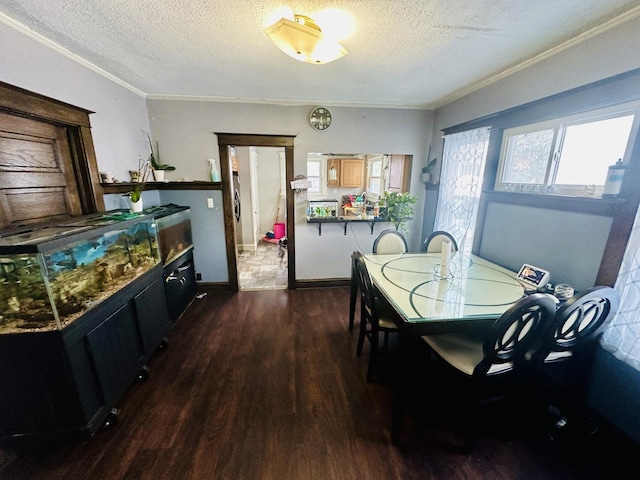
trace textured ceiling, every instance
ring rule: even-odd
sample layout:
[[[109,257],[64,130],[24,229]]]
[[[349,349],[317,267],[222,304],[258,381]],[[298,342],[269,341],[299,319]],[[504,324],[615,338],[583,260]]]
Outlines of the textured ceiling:
[[[102,70],[134,90],[150,96],[187,96],[227,100],[236,99],[285,104],[312,103],[342,105],[433,107],[456,98],[502,74],[579,37],[584,37],[639,13],[639,0],[297,0],[290,1],[264,0],[0,0],[0,20],[24,31],[32,31]],[[263,32],[263,28],[274,21],[284,6],[317,19],[330,8],[339,10],[352,32],[340,40],[350,54],[327,65],[309,65],[291,59],[274,46]],[[335,20],[323,29],[337,25]]]

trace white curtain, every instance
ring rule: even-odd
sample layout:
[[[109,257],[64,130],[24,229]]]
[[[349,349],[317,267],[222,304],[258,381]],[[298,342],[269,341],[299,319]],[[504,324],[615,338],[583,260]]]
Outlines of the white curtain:
[[[637,214],[615,287],[621,297],[620,307],[610,326],[605,330],[601,342],[604,348],[636,369],[640,371],[640,209]]]
[[[490,130],[487,126],[477,129],[452,134],[444,136],[444,148],[437,208],[434,229],[447,231],[453,235],[457,242],[460,251],[470,253],[472,246],[481,190]]]

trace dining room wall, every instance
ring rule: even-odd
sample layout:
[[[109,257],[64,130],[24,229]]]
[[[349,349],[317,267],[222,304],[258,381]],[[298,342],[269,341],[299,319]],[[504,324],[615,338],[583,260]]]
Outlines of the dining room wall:
[[[489,125],[497,130],[504,126],[504,118],[513,110],[520,109],[519,118],[510,120],[521,122],[526,115],[544,115],[554,112],[558,117],[592,105],[613,103],[640,98],[640,53],[634,51],[627,55],[625,46],[640,43],[640,17],[635,17],[599,34],[588,38],[465,96],[435,110],[433,138],[443,130],[458,125]],[[528,205],[501,202],[495,204],[485,191],[482,197],[487,203],[486,218],[479,222],[475,243],[480,246],[480,254],[487,255],[492,261],[516,270],[525,262],[534,263],[534,259],[556,274],[554,279],[562,279],[580,286],[586,286],[595,279],[610,229],[612,215],[588,214],[583,215],[552,208],[536,208],[535,201]],[[424,208],[425,223],[432,218],[437,206],[431,201]],[[443,142],[434,142],[433,155],[441,159]],[[533,241],[536,231],[541,232],[546,241]],[[423,234],[429,234],[433,225],[424,224]],[[493,169],[497,168],[497,161],[489,159]],[[619,79],[611,81],[611,86],[607,87],[608,79]],[[522,242],[527,243],[527,248],[522,248]],[[581,240],[579,232],[587,237]],[[533,105],[529,110],[524,105]]]
[[[38,41],[15,28],[0,22],[0,81],[95,112],[90,115],[92,137],[99,170],[111,171],[117,179],[129,180],[128,170],[137,169],[137,160],[139,155],[147,156],[149,152],[148,144],[143,132],[150,130],[145,99],[142,93],[106,74],[97,72],[97,68],[62,50],[51,42]]]
[[[433,123],[433,111],[416,109],[389,109],[328,106],[332,113],[333,121],[330,128],[321,132],[313,130],[308,122],[309,113],[316,104],[288,106],[281,105],[163,99],[148,99],[148,105],[152,136],[159,141],[164,161],[176,166],[176,171],[168,173],[170,179],[188,178],[194,180],[207,180],[206,158],[219,158],[216,132],[285,135],[294,135],[294,175],[306,175],[307,154],[311,152],[340,152],[344,153],[385,152],[413,155],[410,192],[418,197],[415,216],[408,224],[408,241],[411,249],[418,250],[420,246],[425,188],[420,179],[420,169],[426,162]],[[345,279],[350,277],[350,255],[355,250],[370,252],[376,235],[391,224],[376,225],[373,235],[368,224],[353,224],[348,227],[346,234],[342,225],[324,225],[320,236],[316,224],[306,224],[306,192],[295,195],[296,277],[298,281],[325,279]],[[217,273],[216,282],[227,278],[226,269]],[[215,245],[215,249],[225,249],[224,245]]]
[[[434,139],[444,129],[582,87],[582,93],[593,101],[604,100],[598,97],[603,94],[622,93],[585,88],[585,86],[630,72],[627,78],[631,87],[626,93],[628,101],[640,98],[640,51],[628,47],[640,43],[640,18],[636,16],[608,30],[602,32],[495,82],[436,109],[434,123]],[[562,208],[539,208],[529,205],[489,201],[486,206],[486,213],[478,241],[480,254],[513,269],[526,262],[548,267],[552,272],[552,281],[566,281],[580,289],[593,284],[611,228],[613,215],[601,215],[594,211],[573,212]],[[598,415],[598,419],[603,419],[638,443],[640,436],[640,427],[636,413],[640,407],[640,372],[624,364],[600,346],[596,350],[596,360],[587,374],[588,392],[586,402]],[[434,156],[442,158],[442,142],[434,143]],[[432,202],[425,206],[425,219],[431,219],[429,209],[435,211],[436,207]],[[579,108],[570,101],[561,105],[564,109]],[[432,224],[423,226],[426,234],[433,228]],[[634,161],[640,161],[640,152],[634,152]],[[618,88],[612,83],[612,90]]]

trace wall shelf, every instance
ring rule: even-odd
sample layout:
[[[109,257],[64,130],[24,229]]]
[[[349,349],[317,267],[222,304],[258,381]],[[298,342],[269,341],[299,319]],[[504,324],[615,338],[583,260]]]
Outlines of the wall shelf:
[[[221,182],[198,181],[193,181],[189,182],[146,182],[143,190],[221,190],[222,186]],[[117,183],[103,183],[101,184],[104,194],[122,193],[126,193],[131,191],[134,185],[129,182],[119,182]]]
[[[344,235],[347,235],[347,225],[351,223],[365,223],[369,224],[370,228],[371,235],[373,235],[374,227],[376,223],[382,223],[384,222],[389,223],[389,221],[380,219],[373,218],[368,218],[364,219],[360,218],[351,219],[347,219],[343,217],[339,217],[335,218],[307,218],[307,223],[316,224],[318,229],[318,235],[321,236],[322,232],[322,224],[341,224],[344,229]]]

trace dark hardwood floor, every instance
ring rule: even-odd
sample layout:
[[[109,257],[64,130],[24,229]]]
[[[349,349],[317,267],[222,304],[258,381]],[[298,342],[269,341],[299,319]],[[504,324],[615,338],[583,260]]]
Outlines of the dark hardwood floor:
[[[633,450],[601,431],[596,435],[549,440],[544,422],[533,422],[508,440],[490,432],[480,432],[473,455],[459,453],[460,436],[439,413],[431,416],[407,416],[401,446],[392,447],[389,436],[392,393],[389,382],[366,384],[367,349],[361,358],[355,358],[356,332],[347,331],[349,294],[347,287],[290,291],[211,292],[195,302],[169,335],[170,349],[157,352],[150,363],[150,380],[133,386],[118,405],[122,410],[117,425],[87,438],[36,451],[0,451],[0,479],[214,479],[235,480],[390,479],[501,480],[526,479],[608,479],[637,478],[637,472],[625,474],[625,464],[633,465]]]

